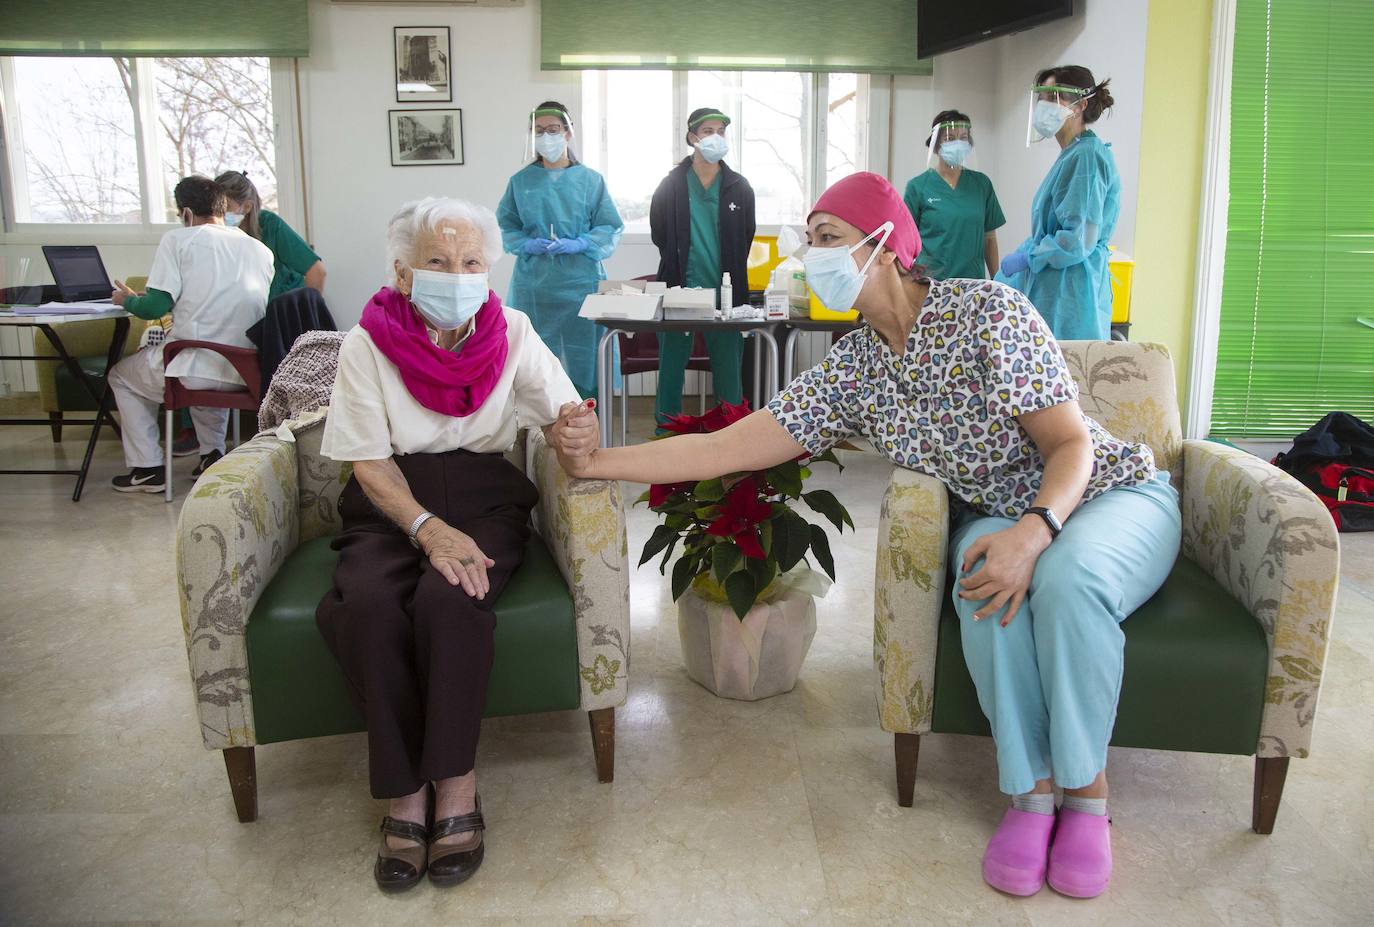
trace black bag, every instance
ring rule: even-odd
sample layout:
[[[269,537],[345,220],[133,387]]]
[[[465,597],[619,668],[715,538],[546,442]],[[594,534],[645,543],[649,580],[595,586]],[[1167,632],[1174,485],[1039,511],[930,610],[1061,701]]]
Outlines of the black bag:
[[[1291,449],[1276,456],[1272,463],[1295,477],[1315,493],[1331,513],[1338,530],[1345,532],[1374,530],[1374,440],[1374,428],[1353,415],[1334,411],[1296,438]]]

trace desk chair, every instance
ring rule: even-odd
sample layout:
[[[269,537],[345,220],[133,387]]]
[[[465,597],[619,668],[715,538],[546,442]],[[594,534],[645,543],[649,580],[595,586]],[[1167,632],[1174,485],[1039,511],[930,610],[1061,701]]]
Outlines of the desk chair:
[[[174,413],[181,409],[193,407],[225,408],[233,410],[234,431],[233,442],[236,447],[240,442],[240,410],[256,411],[260,407],[262,396],[261,368],[256,349],[246,348],[196,340],[180,340],[164,345],[164,369],[170,367],[172,359],[184,349],[205,349],[221,355],[229,361],[246,385],[240,389],[223,391],[213,390],[192,390],[182,385],[179,378],[169,375],[165,377],[164,407],[165,411],[164,463],[166,468],[166,501],[170,503],[173,499],[172,468],[174,425]]]

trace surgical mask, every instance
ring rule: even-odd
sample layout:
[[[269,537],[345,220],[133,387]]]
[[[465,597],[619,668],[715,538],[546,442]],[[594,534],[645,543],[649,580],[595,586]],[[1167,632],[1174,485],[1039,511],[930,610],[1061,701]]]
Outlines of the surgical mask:
[[[453,330],[460,327],[475,315],[488,298],[489,292],[488,274],[484,273],[470,274],[455,274],[413,269],[410,299],[422,316],[438,329]]]
[[[559,134],[540,135],[536,138],[535,147],[538,154],[547,162],[557,162],[562,160],[567,149],[567,141],[564,135]]]
[[[866,279],[866,273],[894,229],[894,224],[889,220],[853,247],[810,248],[803,257],[807,283],[825,307],[835,312],[846,312],[852,309]],[[881,233],[872,254],[862,268],[857,268],[852,257],[855,251]]]
[[[1032,123],[1034,130],[1042,139],[1054,136],[1063,125],[1073,114],[1073,110],[1057,102],[1048,100],[1040,100],[1035,103]]]
[[[963,165],[971,150],[971,144],[967,141],[955,139],[942,143],[939,150],[939,154],[943,161],[951,168],[957,168]]]
[[[238,228],[244,219],[244,215],[234,212],[226,212],[224,215],[224,224],[231,228]]]
[[[725,137],[718,134],[701,137],[696,145],[705,160],[714,164],[725,158],[729,150],[729,146]]]

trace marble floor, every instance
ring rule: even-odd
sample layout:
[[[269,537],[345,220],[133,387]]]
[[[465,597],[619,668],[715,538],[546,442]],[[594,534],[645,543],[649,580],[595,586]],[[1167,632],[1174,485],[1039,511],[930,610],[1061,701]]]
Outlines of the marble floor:
[[[1142,924],[1370,924],[1374,916],[1374,535],[1344,536],[1343,579],[1311,759],[1294,761],[1274,835],[1249,832],[1252,763],[1244,758],[1115,749],[1110,758],[1117,874],[1109,893],[1096,901],[1070,901],[1047,890],[1025,901],[1004,897],[982,885],[978,859],[1005,803],[996,790],[990,741],[947,735],[925,739],[913,809],[896,805],[890,737],[877,728],[871,648],[873,537],[888,466],[872,455],[847,454],[844,475],[817,477],[840,494],[858,522],[854,535],[833,540],[841,581],[819,607],[819,633],[795,691],[757,704],[718,700],[684,676],[670,595],[652,567],[634,573],[631,695],[618,717],[616,782],[596,783],[585,716],[575,713],[496,720],[485,727],[478,770],[490,829],[486,865],[470,884],[443,892],[425,884],[399,898],[380,895],[369,876],[380,807],[367,796],[364,740],[348,735],[259,749],[260,820],[236,823],[220,756],[201,747],[173,589],[172,537],[178,508],[154,496],[117,496],[106,485],[121,470],[117,443],[103,440],[85,499],[73,505],[67,478],[0,476],[0,923],[523,924]],[[79,435],[54,448],[44,430],[0,428],[0,461],[80,459]],[[630,548],[637,553],[654,522],[642,507],[629,513]],[[184,495],[194,460],[182,460],[176,489]]]

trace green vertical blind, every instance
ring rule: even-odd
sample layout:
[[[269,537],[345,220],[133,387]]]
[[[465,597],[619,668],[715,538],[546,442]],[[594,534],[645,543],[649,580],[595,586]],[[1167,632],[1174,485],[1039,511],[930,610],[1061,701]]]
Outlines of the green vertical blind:
[[[752,3],[735,0],[541,0],[541,67],[546,70],[587,69],[758,70],[884,74],[932,74],[931,62],[916,57],[916,3],[912,0],[868,0],[850,7],[827,0],[772,0]]]
[[[1374,422],[1374,56],[1374,4],[1366,0],[1237,0],[1231,104],[1230,198],[1217,365],[1212,410],[1212,432],[1219,436],[1291,438],[1329,411],[1343,410]]]
[[[123,0],[0,0],[0,56],[209,57],[303,57],[309,54],[307,0]]]

